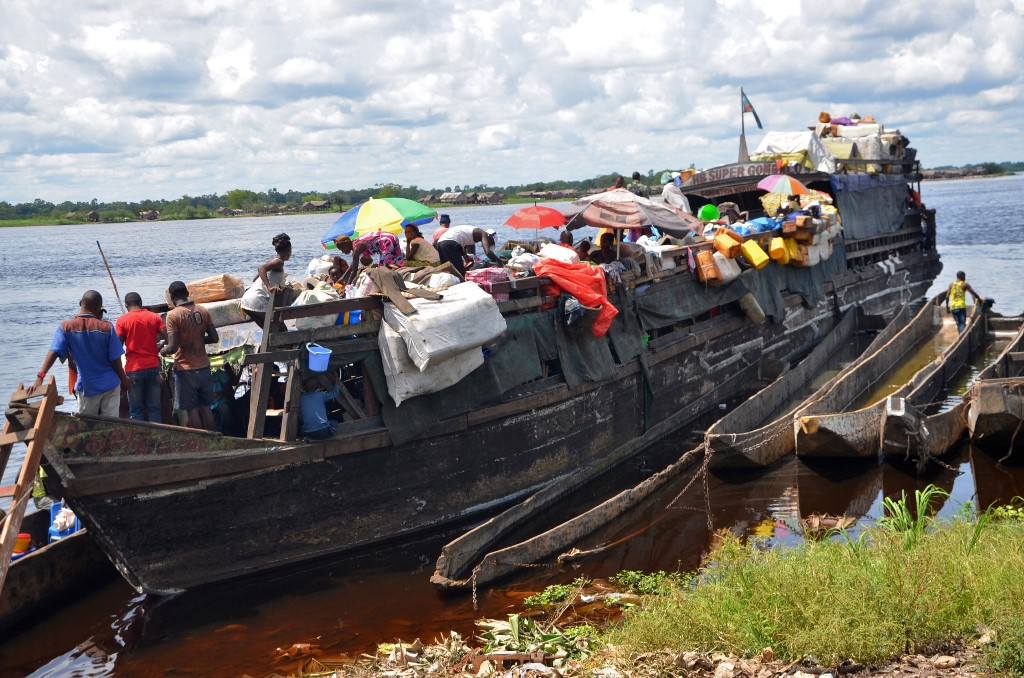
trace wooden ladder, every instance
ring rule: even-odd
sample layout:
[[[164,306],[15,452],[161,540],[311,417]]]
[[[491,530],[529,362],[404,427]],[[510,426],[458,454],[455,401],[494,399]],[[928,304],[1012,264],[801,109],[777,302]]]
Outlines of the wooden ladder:
[[[271,410],[267,408],[271,382],[282,374],[275,372],[275,363],[255,364],[252,368],[252,375],[250,409],[250,417],[247,437],[255,439],[264,437],[264,429],[267,416],[278,416],[282,418],[279,439],[283,441],[293,441],[297,438],[300,404],[301,388],[298,358],[287,360],[287,377],[284,400],[279,409]],[[270,350],[272,330],[276,315],[275,306],[277,295],[274,291],[270,293],[259,353],[265,353]]]
[[[46,448],[56,406],[64,401],[58,394],[55,378],[51,376],[43,389],[31,395],[25,393],[24,384],[19,384],[18,390],[12,395],[5,416],[3,431],[0,435],[0,473],[6,470],[14,445],[18,443],[27,443],[27,449],[16,484],[8,486],[0,486],[0,498],[13,498],[8,513],[3,519],[0,534],[0,591],[2,589],[11,565],[11,558],[37,474],[43,452]],[[18,410],[37,409],[33,427],[26,429],[17,418]],[[28,401],[42,396],[42,402],[31,406]]]

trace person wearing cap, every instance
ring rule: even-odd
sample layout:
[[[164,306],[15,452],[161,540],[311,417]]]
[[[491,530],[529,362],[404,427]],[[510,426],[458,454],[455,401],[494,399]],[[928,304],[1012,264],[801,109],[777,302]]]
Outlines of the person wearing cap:
[[[451,263],[460,277],[465,278],[466,266],[464,257],[468,247],[475,251],[476,243],[480,243],[487,258],[500,265],[500,261],[493,249],[495,242],[494,237],[496,233],[493,229],[486,230],[469,225],[460,225],[448,229],[438,240],[437,249],[441,261]]]
[[[167,344],[160,350],[161,355],[174,357],[174,408],[187,413],[187,425],[192,428],[216,431],[216,425],[211,406],[213,402],[213,385],[209,359],[204,345],[219,342],[219,337],[209,312],[205,308],[190,301],[187,285],[180,281],[173,281],[167,290],[173,307],[166,317]]]
[[[664,184],[662,192],[663,199],[669,204],[680,209],[685,213],[690,214],[691,210],[687,199],[681,190],[681,174],[675,171],[671,173],[670,180]]]
[[[126,349],[125,370],[131,384],[128,391],[129,413],[132,420],[144,420],[161,423],[160,362],[158,340],[166,338],[165,325],[160,316],[143,307],[141,296],[136,292],[129,292],[124,299],[127,311],[118,318],[115,324],[115,331]]]
[[[650,198],[650,189],[642,181],[642,175],[637,170],[632,173],[632,182],[627,186],[627,190],[636,195],[646,198]]]
[[[450,216],[447,214],[441,214],[439,218],[439,227],[432,235],[432,240],[435,246],[439,239],[450,227],[451,223]]]
[[[74,389],[77,398],[79,414],[115,417],[119,416],[121,388],[130,389],[131,383],[124,371],[121,361],[124,350],[116,333],[114,324],[101,318],[103,307],[102,295],[96,290],[86,290],[80,301],[79,313],[73,318],[60,323],[35,381],[25,390],[30,394],[41,386],[47,374],[57,360],[68,360],[71,367],[77,371],[78,376]]]

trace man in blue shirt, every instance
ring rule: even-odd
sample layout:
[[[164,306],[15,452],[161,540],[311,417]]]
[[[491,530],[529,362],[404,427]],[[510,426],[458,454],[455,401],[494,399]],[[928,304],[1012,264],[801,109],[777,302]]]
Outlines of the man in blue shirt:
[[[333,437],[337,424],[327,416],[326,403],[340,395],[341,384],[336,382],[334,387],[329,391],[322,390],[316,378],[308,377],[303,382],[303,390],[300,401],[300,407],[303,436],[310,439],[319,440]]]
[[[114,328],[114,324],[102,319],[102,295],[97,291],[89,290],[84,293],[80,303],[80,312],[75,318],[64,321],[59,325],[34,384],[26,390],[30,393],[41,386],[47,373],[58,359],[68,359],[78,374],[75,391],[79,406],[79,414],[110,416],[116,418],[119,414],[121,388],[129,389],[131,384],[124,371],[121,360],[124,350]]]

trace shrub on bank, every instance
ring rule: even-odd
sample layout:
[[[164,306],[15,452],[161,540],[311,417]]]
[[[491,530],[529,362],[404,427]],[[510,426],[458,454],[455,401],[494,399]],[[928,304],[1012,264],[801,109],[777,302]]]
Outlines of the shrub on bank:
[[[907,652],[927,652],[936,645],[975,635],[980,624],[1019,644],[1002,646],[1007,671],[1014,663],[1024,669],[1024,629],[1018,621],[1024,617],[1024,521],[1012,510],[987,511],[977,520],[965,513],[941,523],[926,516],[933,489],[917,495],[917,506],[911,511],[905,501],[887,504],[885,517],[855,540],[842,533],[837,538],[807,542],[793,549],[772,549],[725,534],[700,571],[685,586],[672,588],[664,595],[653,597],[606,635],[609,643],[636,650],[681,649],[755,655],[770,646],[778,657],[796,660],[810,655],[827,665],[851,658],[864,662],[887,660]]]

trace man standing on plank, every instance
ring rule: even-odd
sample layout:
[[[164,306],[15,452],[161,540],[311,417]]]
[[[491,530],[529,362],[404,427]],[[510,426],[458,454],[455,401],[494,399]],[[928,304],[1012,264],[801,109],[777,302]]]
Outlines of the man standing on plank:
[[[209,359],[204,345],[218,342],[219,338],[209,312],[202,306],[188,300],[189,294],[187,286],[182,281],[173,281],[167,290],[174,308],[166,315],[167,345],[160,351],[161,355],[174,356],[174,408],[188,413],[188,427],[216,431],[215,419],[211,407],[213,400],[213,385]]]
[[[160,375],[160,359],[158,351],[158,339],[166,339],[164,322],[159,315],[143,308],[141,296],[136,292],[130,292],[125,297],[126,312],[116,320],[115,329],[126,350],[125,370],[131,383],[128,394],[130,419],[147,421],[161,423]]]
[[[103,309],[102,295],[94,290],[87,290],[81,298],[79,314],[73,318],[62,322],[56,330],[53,341],[35,381],[26,391],[31,393],[40,387],[48,372],[58,359],[71,361],[78,374],[74,389],[78,402],[78,414],[115,417],[119,416],[121,388],[129,389],[132,383],[125,374],[121,361],[124,350],[111,322],[102,319]]]

